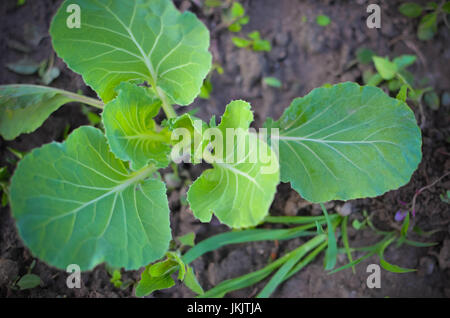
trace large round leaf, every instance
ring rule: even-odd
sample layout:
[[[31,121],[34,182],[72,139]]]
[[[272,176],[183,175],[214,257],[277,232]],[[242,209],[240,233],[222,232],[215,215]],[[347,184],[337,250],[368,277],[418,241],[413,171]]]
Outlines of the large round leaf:
[[[81,127],[73,132],[64,143],[52,143],[34,150],[21,161],[12,179],[11,192],[11,205],[20,235],[33,254],[52,265],[64,269],[70,264],[77,264],[84,270],[91,269],[96,265],[105,261],[115,267],[124,267],[128,269],[137,269],[163,256],[167,249],[171,236],[169,221],[169,211],[165,185],[160,180],[149,178],[154,169],[148,167],[134,173],[129,174],[122,161],[118,160],[109,150],[104,136],[98,129],[90,127]]]
[[[180,13],[169,0],[71,0],[65,2],[58,11],[51,25],[50,32],[55,50],[70,68],[82,75],[86,83],[92,87],[106,103],[115,96],[114,88],[121,82],[132,80],[145,80],[154,87],[162,90],[175,104],[188,105],[199,94],[203,81],[211,66],[211,55],[208,51],[209,43],[209,31],[191,12]],[[73,18],[70,12],[74,4],[80,7],[81,21],[80,28],[69,28],[67,21]]]
[[[389,190],[398,188],[408,182],[421,159],[421,133],[411,109],[403,102],[388,96],[379,88],[367,86],[361,87],[354,83],[341,83],[328,88],[317,88],[304,97],[295,99],[279,120],[271,126],[280,128],[278,140],[279,144],[279,156],[281,171],[281,181],[291,182],[292,186],[306,199],[313,202],[323,202],[331,200],[346,200],[358,198],[378,196]]]

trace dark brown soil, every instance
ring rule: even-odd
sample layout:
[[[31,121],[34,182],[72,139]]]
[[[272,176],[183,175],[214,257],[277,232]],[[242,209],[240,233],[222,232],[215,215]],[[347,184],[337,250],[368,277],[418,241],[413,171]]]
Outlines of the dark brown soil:
[[[365,26],[367,0],[347,1],[248,0],[243,2],[250,16],[250,23],[244,28],[245,32],[256,30],[272,42],[273,50],[269,53],[258,53],[233,47],[230,32],[218,29],[220,14],[206,15],[189,1],[176,1],[182,8],[194,11],[207,25],[212,34],[211,50],[215,59],[226,70],[223,75],[214,74],[212,78],[214,89],[210,100],[197,100],[188,109],[199,108],[198,116],[208,121],[212,115],[220,116],[228,102],[233,99],[244,99],[251,102],[255,115],[255,127],[260,127],[267,116],[278,118],[293,98],[305,95],[312,89],[327,83],[336,83],[344,81],[361,81],[362,70],[357,66],[347,67],[355,57],[355,51],[362,46],[373,49],[378,55],[388,55],[392,58],[401,54],[417,54],[420,60],[410,69],[419,78],[428,77],[439,96],[445,91],[450,92],[450,31],[442,22],[438,34],[431,42],[421,42],[414,36],[418,21],[402,17],[396,10],[401,1],[378,1],[382,9],[382,28],[370,30]],[[450,189],[450,182],[448,178],[418,196],[414,223],[424,230],[440,230],[427,240],[437,242],[435,247],[423,248],[403,246],[399,248],[391,247],[386,253],[387,260],[402,267],[417,268],[417,273],[395,274],[382,270],[381,289],[366,288],[366,266],[377,261],[375,257],[358,265],[356,276],[349,269],[330,276],[323,269],[323,258],[319,258],[280,287],[273,296],[284,297],[450,297],[450,206],[440,200],[439,195]],[[21,292],[10,287],[16,275],[24,275],[34,259],[19,237],[8,206],[0,210],[0,297],[133,297],[132,287],[122,290],[113,287],[104,266],[99,266],[92,271],[82,274],[82,289],[67,289],[65,282],[67,274],[37,260],[32,272],[42,278],[42,286]],[[408,185],[377,198],[352,201],[352,218],[360,218],[364,209],[373,215],[375,224],[382,230],[399,229],[399,224],[394,219],[395,212],[402,208],[401,201],[410,203],[417,190],[431,183],[450,169],[449,129],[450,117],[448,104],[436,111],[424,106],[425,121],[422,125],[423,139],[423,160]],[[38,83],[38,77],[18,75],[6,69],[4,65],[22,59],[25,54],[10,47],[10,40],[18,40],[33,49],[28,55],[36,61],[48,58],[53,52],[47,30],[52,17],[60,4],[59,0],[27,1],[23,7],[17,8],[15,0],[5,0],[0,2],[0,84],[19,83]],[[208,289],[225,279],[235,277],[263,267],[270,261],[270,255],[276,251],[279,255],[301,244],[302,240],[296,239],[276,245],[274,241],[229,246],[205,255],[193,263],[201,284]],[[26,151],[54,140],[62,140],[64,130],[68,124],[71,130],[88,123],[79,105],[71,104],[63,107],[55,113],[35,132],[7,142],[0,138],[0,166],[8,165],[12,169],[10,161],[15,158],[6,147]],[[194,231],[198,241],[228,229],[216,221],[209,224],[202,224],[195,220],[188,208],[179,203],[187,188],[183,186],[168,193],[170,202],[173,234],[177,236]],[[321,213],[317,206],[308,204],[286,184],[281,184],[271,209],[271,215],[308,215]],[[81,77],[70,71],[61,60],[57,59],[56,64],[61,70],[61,76],[51,85],[76,92],[79,88],[88,96],[96,96],[83,82]],[[349,228],[350,245],[361,246],[373,243],[377,236],[370,230],[357,231]],[[154,293],[153,297],[188,297],[194,295],[184,287],[178,285],[170,289]],[[266,76],[275,76],[283,82],[282,90],[264,86],[261,79]],[[262,286],[258,285],[230,294],[234,297],[252,297]],[[327,27],[320,27],[314,22],[317,14],[327,14],[333,22]],[[180,172],[189,174],[194,178],[200,174],[201,167],[180,166]],[[123,273],[124,280],[138,280],[139,272]],[[343,202],[333,202],[328,206],[332,211],[341,207]],[[337,265],[344,265],[348,260],[341,254]],[[411,105],[419,121],[423,121],[416,106]]]

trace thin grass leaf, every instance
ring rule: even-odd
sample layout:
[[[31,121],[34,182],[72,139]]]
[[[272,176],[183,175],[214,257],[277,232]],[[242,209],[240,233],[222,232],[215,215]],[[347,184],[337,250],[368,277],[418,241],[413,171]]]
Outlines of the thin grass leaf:
[[[345,249],[348,259],[350,263],[353,262],[352,254],[351,253],[348,238],[347,226],[348,222],[348,216],[345,216],[342,225],[342,238]],[[354,265],[353,267],[352,265],[352,271],[355,275],[356,271]]]
[[[197,258],[206,253],[217,249],[225,245],[266,240],[281,240],[290,239],[302,236],[315,235],[315,231],[307,231],[307,230],[315,227],[315,224],[309,224],[289,229],[278,229],[274,230],[270,229],[252,229],[225,233],[216,235],[212,237],[202,241],[186,252],[182,257],[183,262],[187,265]]]
[[[411,246],[420,247],[429,247],[434,246],[438,244],[437,242],[419,242],[411,240],[406,239],[405,238],[404,243]]]
[[[364,260],[372,256],[377,252],[375,251],[373,251],[357,259],[352,262],[340,267],[329,272],[327,273],[330,275],[340,271],[354,266],[358,264]]]
[[[317,236],[301,246],[301,247],[295,250],[289,258],[279,269],[263,289],[257,296],[257,298],[265,298],[269,297],[284,280],[286,276],[300,259],[307,253],[325,240],[325,235],[319,235]]]
[[[407,235],[407,234],[409,227],[410,221],[410,217],[409,212],[408,212],[403,222],[401,230],[401,237],[405,238]]]
[[[365,220],[371,229],[375,232],[380,235],[389,235],[393,233],[394,232],[382,231],[377,229],[373,224],[367,212],[367,211],[364,210],[363,213],[366,219]]]
[[[328,235],[328,247],[325,256],[325,270],[329,270],[333,269],[336,263],[337,256],[338,252],[336,239],[335,236],[334,230],[331,219],[330,218],[324,205],[321,203],[320,205],[323,211],[325,218],[326,218]]]
[[[288,279],[306,266],[313,260],[314,260],[316,256],[326,248],[328,244],[328,242],[323,242],[322,244],[317,247],[302,260],[285,276],[283,281],[287,280]]]
[[[389,233],[379,242],[373,245],[369,246],[353,248],[350,248],[351,251],[364,251],[369,253],[353,261],[330,272],[328,274],[332,274],[342,270],[345,269],[352,267],[358,264],[364,260],[374,255],[381,250],[386,243],[387,242],[389,242],[389,244],[395,239],[394,234],[395,233]]]
[[[285,256],[279,259],[263,268],[259,270],[242,276],[237,278],[227,280],[222,282],[213,288],[209,290],[203,294],[198,297],[203,298],[220,298],[224,296],[228,293],[232,291],[244,288],[255,284],[262,280],[270,275],[273,271],[284,263],[288,257]]]
[[[388,271],[396,273],[405,273],[417,271],[417,269],[413,269],[405,268],[392,264],[388,262],[383,258],[380,255],[380,264],[382,268]]]
[[[300,224],[313,223],[317,221],[326,221],[326,218],[323,216],[269,216],[264,219],[265,224],[266,223],[273,223],[294,224]],[[335,214],[334,214],[329,217],[333,220],[339,215]]]
[[[392,264],[388,262],[384,259],[384,253],[385,249],[397,238],[393,236],[380,246],[378,254],[379,254],[380,262],[381,267],[386,270],[391,272],[398,273],[405,273],[409,272],[418,271],[415,269],[411,269],[405,268]]]
[[[304,245],[305,246],[313,245],[313,247],[322,242],[326,239],[326,235],[321,235],[315,237],[309,241],[278,259],[272,263],[261,269],[257,271],[235,278],[224,281],[219,284],[198,297],[206,298],[217,297],[221,297],[225,296],[229,292],[241,289],[255,284],[267,277],[276,269],[282,265],[296,253],[300,250],[305,249]]]
[[[414,232],[420,236],[425,237],[429,237],[438,232],[442,231],[444,230],[438,229],[437,229],[429,231],[424,231],[417,226],[414,226],[413,228],[413,232]]]

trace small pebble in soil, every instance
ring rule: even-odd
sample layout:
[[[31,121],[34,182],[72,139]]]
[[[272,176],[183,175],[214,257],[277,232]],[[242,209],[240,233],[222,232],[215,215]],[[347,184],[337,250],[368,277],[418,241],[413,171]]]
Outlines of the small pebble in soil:
[[[421,276],[425,276],[430,275],[433,273],[435,266],[435,262],[433,258],[426,256],[424,257],[422,257],[419,262],[418,274]]]
[[[338,213],[342,216],[347,216],[351,214],[352,210],[352,203],[350,202],[346,202],[345,204],[340,207],[338,207],[336,208]]]
[[[275,35],[275,43],[278,47],[279,46],[283,47],[288,45],[290,37],[289,34],[290,33],[280,32]]]
[[[6,285],[10,283],[17,277],[18,273],[18,267],[17,263],[11,260],[7,259],[0,259],[0,286],[2,286]]]

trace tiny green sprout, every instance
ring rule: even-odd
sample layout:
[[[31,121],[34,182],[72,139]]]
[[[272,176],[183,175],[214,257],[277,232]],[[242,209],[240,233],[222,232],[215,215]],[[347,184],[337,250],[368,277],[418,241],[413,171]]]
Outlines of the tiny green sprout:
[[[365,221],[363,222],[358,221],[360,220],[354,219],[352,223],[353,228],[357,230],[359,230],[363,228],[366,222]]]
[[[4,207],[8,204],[9,200],[9,184],[10,174],[7,167],[0,167],[0,180],[1,200],[1,206]]]
[[[238,2],[236,1],[237,2],[233,2],[228,14],[225,18],[225,19],[229,25],[228,30],[232,32],[237,32],[241,31],[243,25],[247,24],[249,21],[249,17],[245,15],[245,10],[243,6]]]
[[[398,70],[397,64],[394,63],[390,61],[386,58],[382,58],[374,55],[373,60],[376,69],[381,76],[384,80],[390,80],[394,78]]]
[[[423,10],[422,6],[416,3],[405,3],[401,5],[400,5],[398,9],[404,16],[412,18],[416,18],[420,16],[421,15]]]
[[[122,278],[120,270],[116,269],[113,272],[112,276],[110,280],[110,281],[116,288],[120,288],[123,284],[122,280],[120,279]]]
[[[318,15],[316,18],[316,22],[319,26],[323,26],[323,27],[327,26],[331,23],[331,19],[326,15]]]
[[[90,125],[95,126],[99,125],[101,122],[101,117],[94,111],[89,107],[85,105],[82,105],[82,112],[86,117],[88,120],[90,124]]]
[[[449,204],[450,204],[450,190],[447,190],[444,194],[440,194],[440,198],[442,202]]]
[[[280,80],[274,77],[265,77],[264,76],[263,81],[267,86],[269,86],[277,88],[281,88],[282,86],[282,84]]]
[[[40,285],[41,284],[41,280],[40,277],[34,274],[27,274],[23,276],[22,276],[16,284],[19,288],[21,290],[31,289],[36,287]]]
[[[397,95],[396,94],[396,98],[404,102],[406,102],[406,101],[408,94],[408,85],[404,84],[403,84],[400,89]]]
[[[14,287],[19,289],[22,290],[31,289],[37,287],[41,284],[41,279],[38,275],[32,274],[31,273],[31,272],[35,266],[36,262],[37,261],[33,260],[29,267],[28,265],[27,272],[28,273],[24,275],[17,280]]]
[[[27,153],[28,152],[20,151],[11,147],[7,147],[8,151],[12,153],[17,159],[22,160]]]
[[[427,105],[433,110],[438,110],[440,106],[440,99],[436,92],[433,90],[431,91],[429,91],[424,94],[424,100]]]
[[[193,231],[182,236],[177,237],[178,241],[183,245],[185,246],[189,246],[191,247],[195,245],[195,234]]]
[[[362,64],[371,64],[372,62],[372,60],[375,55],[374,51],[371,50],[367,48],[361,47],[356,52],[356,57],[358,62]]]
[[[253,31],[246,36],[249,38],[234,37],[233,36],[232,41],[237,47],[244,48],[250,48],[254,51],[271,51],[272,48],[270,42],[267,40],[262,39],[260,34],[259,31]]]

